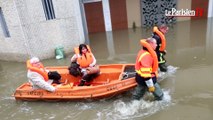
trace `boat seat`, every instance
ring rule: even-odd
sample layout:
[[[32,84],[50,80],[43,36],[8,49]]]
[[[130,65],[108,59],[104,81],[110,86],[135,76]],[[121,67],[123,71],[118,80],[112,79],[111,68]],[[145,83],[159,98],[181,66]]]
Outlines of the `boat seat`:
[[[57,87],[60,89],[66,89],[73,88],[74,84],[75,83],[66,83],[68,84],[63,84],[60,86]]]
[[[108,83],[112,81],[113,80],[118,80],[119,78],[120,72],[112,73],[109,72],[105,73],[101,72],[99,76],[95,77],[93,80],[94,83]]]

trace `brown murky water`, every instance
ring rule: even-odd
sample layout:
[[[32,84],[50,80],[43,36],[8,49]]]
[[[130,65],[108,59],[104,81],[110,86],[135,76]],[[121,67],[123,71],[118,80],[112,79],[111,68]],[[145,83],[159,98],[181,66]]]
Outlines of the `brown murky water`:
[[[168,63],[173,66],[179,67],[176,73],[171,76],[168,76],[165,80],[161,82],[161,85],[165,94],[165,99],[160,102],[153,102],[141,100],[137,102],[130,99],[131,92],[130,92],[108,99],[96,101],[78,102],[26,102],[16,101],[11,95],[19,85],[26,81],[26,69],[24,63],[6,62],[0,61],[0,115],[2,120],[44,120],[52,119],[57,120],[61,119],[66,120],[74,119],[79,120],[89,119],[94,120],[125,119],[142,120],[140,119],[149,120],[213,120],[213,113],[213,56],[213,20],[209,19],[210,20],[201,20],[180,22],[170,27],[170,31],[167,35],[167,53],[166,58]],[[118,63],[134,63],[137,51],[140,49],[139,40],[151,36],[151,29],[144,29],[138,28],[134,31],[131,29],[104,33],[92,34],[89,36],[90,40],[90,45],[96,57],[99,64]],[[63,65],[69,65],[69,61],[71,54],[65,58],[67,59],[59,60],[52,59],[42,61],[46,66],[50,66],[54,65],[58,66]]]

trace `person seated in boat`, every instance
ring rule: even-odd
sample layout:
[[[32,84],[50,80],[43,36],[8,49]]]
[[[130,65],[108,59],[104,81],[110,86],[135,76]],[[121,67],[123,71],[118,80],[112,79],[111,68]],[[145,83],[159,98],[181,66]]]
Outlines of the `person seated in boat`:
[[[135,89],[132,97],[134,98],[132,99],[139,100],[144,95],[147,90],[153,94],[156,100],[162,100],[163,96],[163,93],[161,89],[159,84],[157,83],[158,65],[158,61],[157,56],[154,50],[155,50],[156,46],[157,46],[156,41],[154,38],[149,38],[145,40],[144,39],[140,41],[143,47],[142,48],[138,53],[136,60],[135,66],[136,76],[137,87]]]
[[[76,63],[77,63],[80,69],[80,71],[82,78],[80,81],[79,87],[80,86],[84,86],[85,82],[89,82],[100,73],[100,69],[99,68],[97,64],[96,66],[96,59],[92,53],[90,48],[89,46],[84,44],[80,44],[79,47],[74,48],[74,50],[75,54],[72,56],[71,60],[71,64]],[[74,74],[72,73],[77,71],[70,71],[70,74]],[[74,76],[76,76],[75,74]],[[72,65],[71,66],[72,68]]]
[[[53,92],[57,89],[51,85],[53,82],[53,80],[49,79],[49,77],[53,77],[53,78],[57,77],[57,79],[59,79],[62,77],[56,72],[51,72],[45,69],[43,65],[40,61],[39,58],[35,57],[31,58],[31,59],[27,61],[27,66],[28,70],[27,74],[28,80],[32,86],[34,90],[35,89],[43,89],[48,91]]]
[[[164,56],[166,55],[166,40],[165,35],[168,31],[169,30],[168,26],[167,26],[164,24],[163,24],[158,27],[155,26],[153,29],[152,39],[153,38],[155,38],[157,42],[156,52],[158,59],[160,71],[165,72],[167,72],[167,68],[166,61]]]

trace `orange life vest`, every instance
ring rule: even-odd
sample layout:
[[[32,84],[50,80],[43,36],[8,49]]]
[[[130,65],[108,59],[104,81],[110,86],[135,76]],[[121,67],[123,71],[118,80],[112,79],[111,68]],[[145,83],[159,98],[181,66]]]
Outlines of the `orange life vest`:
[[[77,57],[77,61],[81,68],[85,68],[90,66],[89,65],[93,62],[93,55],[89,46],[87,45],[88,52],[84,55],[80,55],[79,47],[76,47],[75,46],[74,51],[78,58]]]
[[[136,62],[135,69],[138,74],[142,77],[146,77],[144,78],[155,76],[153,75],[158,76],[158,72],[157,74],[158,68],[158,61],[156,53],[153,49],[149,44],[150,43],[145,42],[147,41],[143,39],[139,41],[141,42],[140,43],[143,47],[147,48],[148,52],[144,50],[141,51],[138,55]],[[149,54],[150,56],[150,53],[154,61],[153,64],[153,66],[149,68],[144,68],[140,63],[143,57],[147,55]],[[155,73],[154,75],[152,74]]]
[[[42,65],[40,62],[40,68],[39,68],[32,66],[32,63],[31,65],[30,60],[27,60],[26,65],[27,63],[27,69],[31,71],[39,73],[44,79],[46,81],[48,81],[49,77],[48,79],[48,74],[44,69],[43,63]],[[43,69],[43,70],[42,71],[42,69]]]
[[[161,42],[160,51],[163,52],[165,50],[166,46],[166,40],[165,35],[158,29],[159,28],[155,26],[153,29],[153,32],[160,36],[161,40]]]

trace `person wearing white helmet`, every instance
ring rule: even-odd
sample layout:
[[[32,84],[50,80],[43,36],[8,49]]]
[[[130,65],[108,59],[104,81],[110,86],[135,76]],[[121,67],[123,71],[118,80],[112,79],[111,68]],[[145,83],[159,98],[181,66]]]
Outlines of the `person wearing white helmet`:
[[[50,71],[45,70],[43,65],[40,61],[39,58],[35,57],[34,57],[32,58],[31,58],[27,64],[28,70],[27,75],[28,79],[31,84],[34,90],[35,89],[44,89],[48,91],[53,92],[57,89],[50,84],[54,81],[53,80],[49,80],[48,76],[48,72]]]

